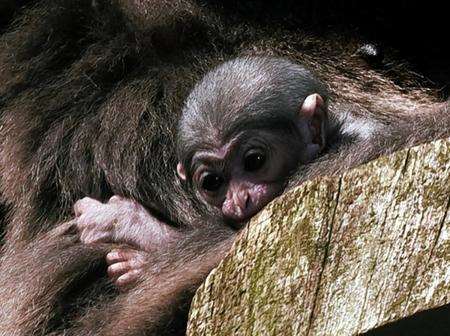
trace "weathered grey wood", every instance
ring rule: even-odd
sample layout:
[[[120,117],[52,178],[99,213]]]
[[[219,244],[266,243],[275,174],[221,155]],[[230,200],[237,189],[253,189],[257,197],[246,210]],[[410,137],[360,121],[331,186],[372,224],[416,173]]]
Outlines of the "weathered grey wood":
[[[394,320],[408,316],[416,312],[450,303],[450,138],[400,152],[388,157],[382,158],[350,172],[339,178],[325,178],[307,183],[270,204],[246,229],[229,256],[210,275],[196,294],[191,310],[187,335],[355,335]]]

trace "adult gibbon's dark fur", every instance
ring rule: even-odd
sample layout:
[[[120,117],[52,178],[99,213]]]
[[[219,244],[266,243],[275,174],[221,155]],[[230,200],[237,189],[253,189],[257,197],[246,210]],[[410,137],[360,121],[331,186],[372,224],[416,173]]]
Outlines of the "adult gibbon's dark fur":
[[[429,91],[412,88],[413,77],[395,78],[405,86],[399,87],[387,75],[370,69],[363,60],[354,54],[361,41],[336,36],[323,40],[277,22],[266,25],[239,15],[234,16],[207,1],[132,1],[43,0],[26,2],[28,7],[18,8],[9,2],[11,17],[2,17],[0,44],[0,181],[2,203],[8,211],[1,263],[2,280],[0,284],[0,335],[139,335],[183,332],[185,310],[193,291],[229,248],[235,234],[232,229],[208,219],[208,215],[176,179],[175,131],[182,104],[195,82],[213,66],[238,55],[277,55],[300,61],[316,73],[330,88],[332,104],[346,106],[362,114],[369,114],[392,127],[392,136],[373,146],[373,150],[342,150],[314,164],[299,177],[300,181],[320,174],[339,173],[350,167],[403,146],[449,135],[450,123],[448,104],[439,102]],[[71,209],[74,202],[85,195],[105,200],[114,193],[132,198],[145,205],[161,218],[185,232],[185,238],[151,256],[145,280],[132,290],[118,294],[104,278],[104,255],[113,247],[108,245],[86,246],[79,244],[71,231]],[[396,131],[396,124],[409,123],[417,128],[409,134]],[[181,318],[169,323],[178,312]]]

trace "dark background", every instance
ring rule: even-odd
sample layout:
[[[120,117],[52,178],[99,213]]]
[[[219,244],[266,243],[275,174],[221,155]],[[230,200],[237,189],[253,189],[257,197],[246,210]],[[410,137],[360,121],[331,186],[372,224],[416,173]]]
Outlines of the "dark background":
[[[407,63],[419,74],[423,75],[429,82],[430,86],[442,89],[444,95],[448,95],[450,79],[449,52],[449,12],[445,8],[442,2],[432,1],[420,1],[416,2],[403,0],[378,1],[336,0],[320,0],[300,1],[290,0],[268,1],[246,1],[235,0],[227,2],[231,13],[237,11],[253,17],[258,20],[285,20],[287,25],[297,26],[317,34],[324,34],[341,31],[345,33],[356,34],[371,43],[376,43],[383,49],[396,51],[398,59]]]
[[[375,43],[383,50],[394,50],[398,59],[408,64],[414,71],[423,76],[428,86],[441,89],[443,96],[447,96],[449,92],[450,72],[448,48],[449,48],[449,13],[442,2],[432,1],[417,2],[402,0],[379,1],[335,0],[310,0],[306,1],[288,0],[269,1],[247,0],[197,0],[201,2],[221,6],[232,15],[238,15],[249,20],[255,20],[269,24],[273,21],[282,21],[286,26],[299,27],[304,30],[308,30],[315,34],[326,34],[331,31],[356,34],[371,43]],[[23,0],[0,0],[0,32],[6,28],[15,14],[23,5],[30,4],[37,1]]]

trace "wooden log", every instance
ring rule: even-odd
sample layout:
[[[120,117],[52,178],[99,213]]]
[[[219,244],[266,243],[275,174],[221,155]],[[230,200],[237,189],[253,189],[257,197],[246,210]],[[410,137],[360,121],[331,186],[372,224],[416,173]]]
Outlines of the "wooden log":
[[[210,275],[195,296],[191,309],[187,335],[357,335],[422,311],[450,304],[450,138],[402,151],[379,159],[336,178],[323,178],[306,183],[271,203],[262,213],[251,221],[227,258]]]

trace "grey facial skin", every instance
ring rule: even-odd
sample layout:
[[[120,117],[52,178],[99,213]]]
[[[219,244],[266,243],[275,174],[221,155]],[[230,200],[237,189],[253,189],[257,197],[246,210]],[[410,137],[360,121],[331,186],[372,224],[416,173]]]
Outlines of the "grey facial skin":
[[[178,146],[178,155],[180,160],[177,170],[181,179],[192,186],[197,196],[206,203],[219,209],[226,220],[235,223],[244,223],[282,192],[289,177],[299,165],[308,163],[320,155],[326,144],[329,130],[329,120],[326,102],[328,96],[324,87],[312,74],[302,66],[281,58],[248,57],[235,59],[225,63],[208,73],[196,86],[187,99],[179,125]]]

